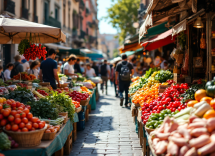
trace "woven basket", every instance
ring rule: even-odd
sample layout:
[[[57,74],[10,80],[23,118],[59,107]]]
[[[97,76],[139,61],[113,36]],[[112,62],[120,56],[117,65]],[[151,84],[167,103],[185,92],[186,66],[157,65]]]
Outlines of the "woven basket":
[[[79,106],[81,107],[75,108],[75,112],[78,113],[82,110],[82,105]]]
[[[32,147],[40,145],[42,137],[43,137],[44,132],[47,127],[47,125],[44,125],[46,126],[42,129],[28,132],[17,132],[9,131],[5,130],[5,126],[3,129],[6,133],[14,139],[20,146],[21,147]]]
[[[68,115],[68,112],[62,112],[58,114],[64,117],[63,125],[64,124],[67,122]]]
[[[57,130],[54,131],[56,132],[48,133],[44,133],[42,137],[42,140],[53,140],[54,139],[57,132]]]
[[[145,129],[148,133],[149,135],[153,130],[154,132],[154,129],[150,129],[145,126]]]
[[[90,99],[89,96],[86,100],[82,100],[80,101],[80,105],[84,106],[88,105]]]

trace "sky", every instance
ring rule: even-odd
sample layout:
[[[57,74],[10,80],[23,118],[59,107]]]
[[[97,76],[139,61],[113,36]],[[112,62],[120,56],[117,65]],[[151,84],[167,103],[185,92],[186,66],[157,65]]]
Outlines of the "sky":
[[[98,16],[97,14],[99,21],[99,30],[100,34],[106,33],[107,34],[117,34],[117,30],[111,26],[112,25],[108,23],[108,20],[101,20],[102,17],[107,16],[107,9],[111,6],[112,2],[111,0],[99,0],[97,1],[98,5]]]

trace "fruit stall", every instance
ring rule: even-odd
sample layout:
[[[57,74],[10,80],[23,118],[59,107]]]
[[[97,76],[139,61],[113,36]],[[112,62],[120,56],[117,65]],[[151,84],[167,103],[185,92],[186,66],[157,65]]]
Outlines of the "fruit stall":
[[[190,84],[184,83],[175,83],[173,80],[173,75],[171,72],[154,69],[149,69],[144,76],[132,79],[132,83],[129,90],[130,99],[132,100],[131,113],[134,118],[136,126],[136,130],[138,134],[144,155],[150,155],[150,151],[154,155],[193,155],[213,155],[215,152],[215,147],[213,135],[214,131],[215,112],[214,110],[215,106],[215,99],[214,80],[206,82],[205,80],[200,79]]]

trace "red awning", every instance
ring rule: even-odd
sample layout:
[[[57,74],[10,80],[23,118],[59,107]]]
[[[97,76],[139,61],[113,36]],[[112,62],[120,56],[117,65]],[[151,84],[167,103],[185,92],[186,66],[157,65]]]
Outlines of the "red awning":
[[[167,31],[147,41],[141,44],[145,49],[146,50],[150,51],[169,44],[174,42],[176,37],[177,36],[173,36],[172,38],[172,29],[171,29]]]

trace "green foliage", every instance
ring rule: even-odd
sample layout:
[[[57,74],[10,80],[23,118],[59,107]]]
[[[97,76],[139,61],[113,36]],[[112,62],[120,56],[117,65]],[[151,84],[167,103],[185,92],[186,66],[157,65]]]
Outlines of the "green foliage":
[[[18,88],[13,91],[12,91],[7,95],[3,96],[7,99],[15,99],[13,100],[18,101],[22,103],[27,104],[27,102],[32,101],[34,101],[34,97],[33,93],[29,90],[25,88],[18,87]]]
[[[18,50],[20,55],[24,54],[25,49],[29,47],[30,43],[28,39],[23,39],[20,43],[18,47]]]
[[[59,106],[53,103],[50,103],[49,100],[41,98],[39,101],[34,101],[28,102],[28,106],[29,105],[31,106],[31,110],[30,110],[34,116],[40,117],[44,119],[53,119],[51,120],[57,119],[58,115],[58,108]]]
[[[120,56],[119,55],[119,50],[118,49],[114,49],[113,54],[113,58]]]
[[[131,34],[129,35],[134,35],[136,34],[136,30],[133,26],[133,23],[138,21],[138,17],[137,19],[138,14],[138,10],[140,2],[140,0],[115,0],[113,5],[107,10],[108,14],[106,17],[103,17],[107,20],[111,20],[108,22],[111,23],[114,28],[116,28],[119,33],[119,41],[122,43],[125,38],[127,33]]]
[[[11,142],[8,137],[4,132],[1,132],[0,135],[0,150],[7,150],[11,148]]]
[[[163,82],[165,82],[170,79],[173,79],[173,75],[170,71],[166,70],[167,71],[162,70],[161,69],[155,77],[155,80],[157,80],[162,83]]]
[[[52,92],[53,94],[52,96],[48,96],[48,100],[53,104],[57,106],[57,105],[62,107],[63,108],[61,112],[68,112],[68,116],[72,122],[73,120],[75,111],[75,107],[73,103],[72,102],[71,98],[67,95],[64,94],[66,93],[62,93],[58,94],[57,92]]]

